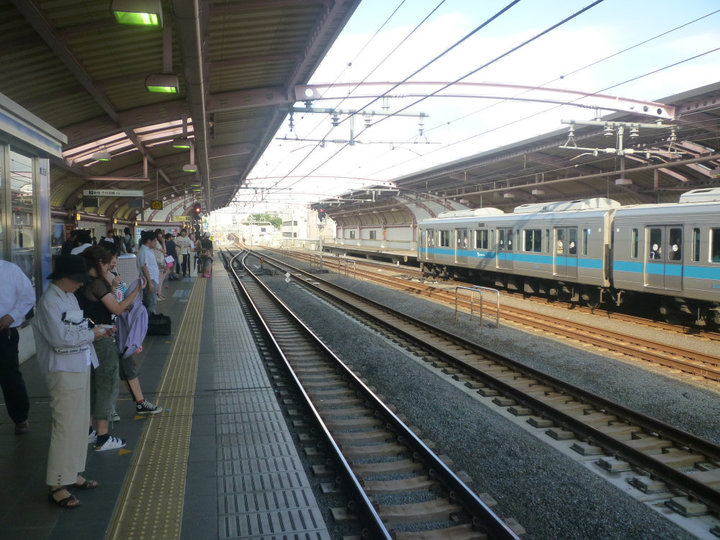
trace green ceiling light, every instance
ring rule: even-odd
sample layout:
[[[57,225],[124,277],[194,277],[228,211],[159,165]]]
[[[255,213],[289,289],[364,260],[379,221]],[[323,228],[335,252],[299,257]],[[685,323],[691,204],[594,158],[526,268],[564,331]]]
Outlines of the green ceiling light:
[[[162,26],[163,22],[162,17],[162,13],[161,0],[112,0],[111,5],[111,9],[118,23],[121,24],[145,26]]]
[[[104,149],[97,151],[90,157],[94,160],[101,162],[107,162],[111,160],[111,156],[110,152]]]
[[[177,138],[172,141],[172,148],[179,149],[190,149],[191,147],[191,142],[188,138],[184,137],[180,137],[182,138]]]
[[[179,93],[179,84],[178,75],[171,73],[155,73],[147,76],[145,80],[145,86],[148,91],[154,93],[177,94]]]

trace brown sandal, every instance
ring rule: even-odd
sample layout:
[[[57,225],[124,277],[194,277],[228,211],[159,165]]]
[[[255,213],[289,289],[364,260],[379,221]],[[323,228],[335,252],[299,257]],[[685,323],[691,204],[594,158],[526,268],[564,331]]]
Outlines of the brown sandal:
[[[49,501],[58,506],[64,508],[72,509],[77,507],[80,505],[80,501],[75,497],[67,491],[66,487],[61,487],[54,490],[51,489],[48,495]],[[54,494],[62,491],[66,491],[69,495],[67,497],[60,499],[55,499]]]
[[[94,489],[98,487],[99,483],[97,481],[89,479],[84,479],[84,477],[82,482],[73,484],[70,487],[72,488],[86,490]]]

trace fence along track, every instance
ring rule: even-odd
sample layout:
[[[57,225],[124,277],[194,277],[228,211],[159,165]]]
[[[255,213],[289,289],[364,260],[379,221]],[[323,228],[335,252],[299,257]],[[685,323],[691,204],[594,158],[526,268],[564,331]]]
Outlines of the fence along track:
[[[429,363],[487,396],[494,396],[496,405],[508,408],[514,414],[528,417],[528,424],[547,429],[548,435],[556,439],[578,438],[574,449],[584,455],[599,455],[597,465],[611,472],[640,469],[641,474],[629,482],[645,493],[668,492],[667,506],[685,516],[720,512],[720,447],[712,443],[557,379],[485,349],[460,337],[432,326],[283,263],[275,261],[283,271],[292,271],[303,285],[323,295],[333,303],[402,344]]]
[[[338,463],[343,469],[344,486],[353,501],[353,511],[361,520],[371,538],[388,538],[409,539],[455,538],[459,539],[518,538],[504,522],[484,503],[386,406],[302,323],[245,267],[244,271],[254,279],[240,279],[233,267],[236,278],[285,361],[309,406]]]

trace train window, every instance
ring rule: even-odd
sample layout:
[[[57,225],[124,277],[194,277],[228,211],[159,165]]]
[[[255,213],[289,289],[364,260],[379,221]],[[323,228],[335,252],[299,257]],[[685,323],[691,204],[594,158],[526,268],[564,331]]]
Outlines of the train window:
[[[648,255],[649,259],[654,260],[661,259],[662,255],[662,228],[649,228],[649,251]]]
[[[701,232],[699,228],[694,228],[692,232],[692,261],[697,262],[700,260],[700,252]]]
[[[668,259],[674,261],[678,261],[682,260],[682,228],[670,228],[668,236]]]
[[[456,229],[456,239],[458,249],[467,249],[468,245],[468,231],[465,229]]]
[[[710,237],[711,253],[710,251],[711,262],[716,263],[720,263],[720,228],[712,228],[710,231]]]
[[[582,254],[584,255],[588,255],[589,246],[591,229],[583,229],[582,233]]]
[[[563,254],[565,250],[565,233],[564,229],[556,229],[556,254]]]
[[[427,233],[427,243],[428,247],[434,247],[435,243],[435,231],[433,230],[428,230]]]
[[[375,230],[370,230],[369,233],[369,239],[372,240],[376,240],[377,238],[377,231]]]
[[[639,254],[639,233],[638,229],[634,228],[631,232],[631,257],[637,259]]]
[[[577,255],[577,240],[578,242],[577,233],[577,228],[568,228],[568,255]]]
[[[352,230],[350,231],[349,232],[349,238],[351,239],[355,239],[355,232],[356,231]]]
[[[450,245],[450,231],[446,230],[442,230],[438,232],[440,236],[439,243],[440,247],[449,247]]]
[[[482,229],[477,231],[476,230],[475,245],[475,249],[489,249],[489,231],[486,229]]]
[[[524,251],[529,252],[541,252],[541,237],[542,233],[541,229],[531,229],[523,231],[524,237]]]
[[[498,236],[497,247],[498,251],[513,251],[513,233],[512,229],[497,229]]]

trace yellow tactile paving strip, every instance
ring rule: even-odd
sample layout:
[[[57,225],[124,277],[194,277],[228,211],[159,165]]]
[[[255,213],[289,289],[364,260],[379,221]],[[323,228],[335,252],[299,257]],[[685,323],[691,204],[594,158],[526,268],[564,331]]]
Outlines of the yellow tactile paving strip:
[[[111,540],[151,540],[180,538],[187,466],[191,436],[192,418],[207,280],[197,279],[194,284],[184,316],[179,327],[172,335],[175,340],[156,392],[158,404],[164,408],[164,413],[149,416],[135,450],[134,458],[110,524],[106,539]]]

